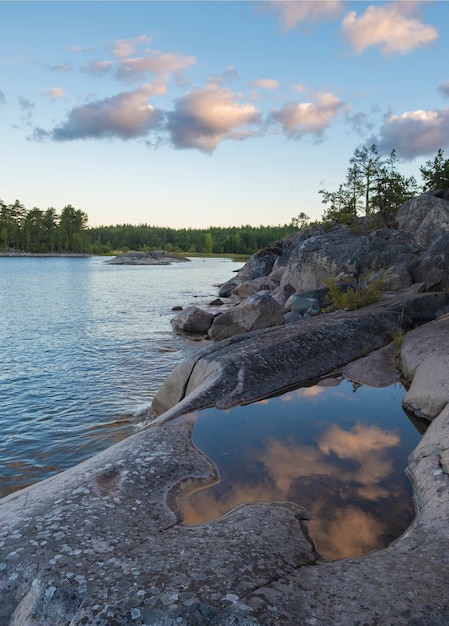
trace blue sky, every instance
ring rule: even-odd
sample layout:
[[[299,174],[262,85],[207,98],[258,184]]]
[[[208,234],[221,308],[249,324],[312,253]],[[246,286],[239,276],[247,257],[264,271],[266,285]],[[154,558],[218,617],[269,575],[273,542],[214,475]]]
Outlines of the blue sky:
[[[0,198],[8,204],[18,199],[29,209],[54,207],[59,213],[67,203],[88,213],[90,226],[129,223],[176,227],[195,227],[284,224],[301,211],[318,220],[324,212],[319,189],[336,190],[343,181],[354,149],[375,142],[386,155],[394,147],[400,159],[399,171],[420,181],[419,168],[441,148],[449,158],[449,1],[384,2],[316,1],[165,1],[137,2],[0,2]]]

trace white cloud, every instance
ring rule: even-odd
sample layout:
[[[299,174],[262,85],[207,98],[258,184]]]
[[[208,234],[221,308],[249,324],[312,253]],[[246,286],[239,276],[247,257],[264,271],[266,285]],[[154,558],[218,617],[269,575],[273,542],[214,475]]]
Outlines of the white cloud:
[[[236,102],[234,94],[228,88],[222,88],[215,84],[210,84],[202,89],[195,90],[176,101],[175,110],[168,115],[168,128],[174,145],[179,148],[195,148],[205,152],[212,152],[222,140],[227,139],[241,140],[253,134],[247,126],[257,121],[259,116],[257,110],[253,104],[241,104]]]
[[[44,93],[52,100],[64,99],[67,97],[65,93],[62,88],[57,87],[53,87],[55,88],[47,89]]]
[[[400,115],[392,115],[385,121],[378,138],[373,140],[382,151],[390,151],[394,148],[399,156],[410,159],[419,156],[433,154],[440,148],[449,148],[449,108],[441,110],[417,110],[404,113]]]
[[[150,96],[159,91],[159,87],[150,84],[134,91],[121,93],[113,97],[78,106],[71,110],[65,123],[55,128],[49,135],[55,140],[60,141],[93,138],[99,139],[108,138],[118,138],[124,140],[147,135],[158,123],[162,113],[148,103]]]
[[[278,89],[279,85],[278,81],[273,79],[265,78],[260,78],[262,79],[258,79],[251,82],[251,86],[256,88],[260,88],[269,90],[273,90]]]
[[[113,65],[111,61],[98,60],[96,61],[92,61],[85,65],[81,66],[81,70],[84,72],[95,75],[104,75],[110,71]]]
[[[438,86],[438,91],[444,95],[445,96],[449,97],[449,80],[448,80]]]
[[[322,135],[342,108],[346,105],[332,93],[321,92],[317,94],[316,103],[309,102],[301,103],[286,103],[281,110],[272,112],[271,117],[282,125],[284,133],[289,137],[294,139],[298,139],[307,134],[311,134],[318,137]]]
[[[57,65],[51,66],[50,65],[48,69],[51,71],[62,72],[68,72],[72,70],[72,66],[68,63],[62,63]]]
[[[114,57],[123,59],[129,56],[134,53],[137,45],[143,43],[149,42],[149,38],[145,35],[141,35],[133,39],[124,39],[115,41],[111,45],[111,52]]]
[[[344,19],[342,25],[342,32],[357,54],[372,46],[378,46],[385,55],[392,53],[406,54],[416,48],[433,42],[438,36],[436,29],[421,22],[416,15],[416,10],[418,6],[418,2],[397,1],[381,6],[371,4],[359,18],[355,11],[351,11]]]
[[[344,3],[340,0],[322,0],[318,1],[304,0],[299,1],[289,0],[273,0],[270,3],[271,8],[279,14],[283,27],[289,30],[294,29],[300,22],[319,22],[334,19],[340,15],[343,9]]]
[[[6,101],[6,97],[3,91],[1,89],[0,92],[0,104],[4,104]]]
[[[196,58],[193,56],[186,56],[169,53],[163,53],[158,51],[154,51],[144,57],[138,57],[121,60],[117,72],[118,77],[124,79],[134,79],[139,78],[146,73],[150,73],[156,75],[168,75],[172,73],[178,74],[187,69],[192,65],[196,63]]]

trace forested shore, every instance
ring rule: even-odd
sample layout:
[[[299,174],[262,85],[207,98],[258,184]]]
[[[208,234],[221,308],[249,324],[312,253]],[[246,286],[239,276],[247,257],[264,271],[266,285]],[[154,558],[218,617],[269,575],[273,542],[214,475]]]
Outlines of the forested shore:
[[[118,252],[161,250],[172,252],[198,254],[237,254],[250,255],[276,241],[281,240],[309,224],[310,218],[302,211],[288,223],[268,226],[254,226],[212,227],[202,229],[161,227],[145,224],[134,225],[128,224],[88,227],[88,214],[68,204],[59,215],[53,207],[44,210],[34,207],[28,211],[18,199],[12,204],[7,204],[0,200],[0,252],[44,254],[114,254]],[[385,158],[380,155],[376,146],[357,148],[349,162],[346,178],[336,191],[319,190],[325,209],[321,221],[315,221],[313,225],[343,223],[353,227],[358,215],[370,216],[374,227],[394,224],[395,211],[407,201],[423,192],[449,187],[449,159],[445,159],[442,149],[438,150],[436,156],[419,168],[423,183],[420,187],[414,177],[405,177],[397,170],[398,160],[394,150]]]

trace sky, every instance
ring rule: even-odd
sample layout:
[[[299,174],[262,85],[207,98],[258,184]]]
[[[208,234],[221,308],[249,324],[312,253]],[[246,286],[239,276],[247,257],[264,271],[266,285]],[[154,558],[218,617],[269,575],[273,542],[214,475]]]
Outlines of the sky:
[[[18,199],[29,209],[54,207],[59,213],[68,203],[88,214],[88,226],[126,224],[189,228],[284,224],[303,211],[313,220],[320,219],[325,209],[319,190],[335,191],[344,181],[354,149],[375,144],[386,157],[394,147],[399,158],[398,171],[423,183],[418,168],[434,157],[440,147],[449,156],[449,1],[356,2],[335,0],[279,1],[225,1],[205,0],[156,1],[0,2],[0,197],[7,205]]]

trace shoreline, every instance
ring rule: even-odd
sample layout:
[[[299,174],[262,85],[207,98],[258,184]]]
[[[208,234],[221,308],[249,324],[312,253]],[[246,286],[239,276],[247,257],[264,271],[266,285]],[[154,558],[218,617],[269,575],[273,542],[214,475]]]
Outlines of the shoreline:
[[[41,257],[45,258],[52,257],[50,258],[59,257],[65,257],[72,258],[70,257],[79,258],[86,258],[91,257],[96,255],[84,253],[57,253],[53,252],[47,253],[41,253],[19,252],[8,252],[0,251],[0,257],[8,257],[17,258],[26,257],[37,258]]]

